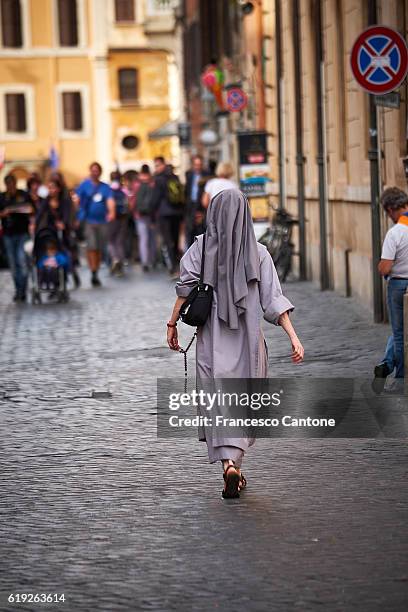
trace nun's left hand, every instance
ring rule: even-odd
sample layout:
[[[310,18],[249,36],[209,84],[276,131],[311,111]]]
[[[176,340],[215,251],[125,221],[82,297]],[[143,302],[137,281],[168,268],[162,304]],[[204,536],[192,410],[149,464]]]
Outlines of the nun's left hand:
[[[167,330],[167,342],[170,349],[173,350],[177,351],[179,350],[178,337],[177,327],[168,327]]]

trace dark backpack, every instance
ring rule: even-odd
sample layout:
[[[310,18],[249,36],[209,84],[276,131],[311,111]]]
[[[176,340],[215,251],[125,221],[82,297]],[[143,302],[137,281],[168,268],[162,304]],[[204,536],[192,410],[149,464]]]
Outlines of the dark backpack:
[[[184,205],[185,199],[184,194],[184,190],[183,186],[180,181],[176,175],[171,175],[167,180],[167,195],[168,201],[172,206],[177,207]]]
[[[141,183],[137,192],[136,201],[136,211],[140,214],[145,215],[150,215],[153,211],[153,188],[151,184],[147,183]]]
[[[116,211],[116,215],[121,216],[128,212],[128,200],[126,194],[120,189],[112,189],[113,198],[115,202]]]

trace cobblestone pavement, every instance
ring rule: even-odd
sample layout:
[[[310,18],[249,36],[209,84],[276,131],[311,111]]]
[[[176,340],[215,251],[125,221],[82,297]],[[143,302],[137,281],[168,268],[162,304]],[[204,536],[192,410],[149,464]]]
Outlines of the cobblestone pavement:
[[[193,440],[156,439],[155,382],[157,376],[183,376],[182,357],[165,349],[164,328],[174,296],[173,284],[160,272],[147,277],[135,270],[125,279],[105,279],[101,290],[88,289],[88,274],[84,274],[84,288],[71,294],[70,304],[37,306],[9,304],[11,290],[8,273],[0,273],[1,363],[0,400],[1,436],[0,610],[65,610],[70,612],[154,610],[201,611],[211,610],[302,611],[398,611],[407,609],[407,448],[405,440],[259,440],[246,459],[249,488],[236,502],[221,500],[221,467],[208,465],[205,446]],[[285,291],[298,307],[294,317],[307,354],[306,363],[296,369],[288,358],[289,348],[278,328],[267,326],[271,375],[369,376],[387,337],[387,327],[374,325],[354,302],[330,293],[320,293],[312,284],[289,283]],[[9,593],[65,593],[65,604],[19,606],[6,603]],[[111,392],[112,398],[89,397],[92,390]]]

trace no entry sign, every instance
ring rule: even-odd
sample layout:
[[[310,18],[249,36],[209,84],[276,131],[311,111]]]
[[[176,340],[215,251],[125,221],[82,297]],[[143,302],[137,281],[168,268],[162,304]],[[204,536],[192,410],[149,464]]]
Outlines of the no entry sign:
[[[360,34],[353,46],[351,54],[351,67],[354,77],[362,88],[369,93],[379,95],[388,93],[398,88],[406,76],[408,69],[408,49],[405,41],[399,33],[391,28],[383,26],[372,26]]]
[[[239,112],[243,110],[247,106],[248,100],[247,96],[242,89],[237,87],[232,87],[227,92],[226,107],[229,111],[234,112]]]

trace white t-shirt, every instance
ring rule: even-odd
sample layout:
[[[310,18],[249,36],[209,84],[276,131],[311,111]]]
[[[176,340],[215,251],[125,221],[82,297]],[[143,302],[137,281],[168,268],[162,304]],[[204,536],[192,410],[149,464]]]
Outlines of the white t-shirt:
[[[222,191],[228,189],[237,189],[238,185],[233,181],[229,179],[223,178],[215,178],[209,180],[206,184],[204,189],[205,193],[210,194],[210,201],[216,195]]]
[[[384,240],[381,258],[395,261],[390,273],[390,277],[397,277],[408,278],[408,226],[398,223],[397,222],[387,233]]]

